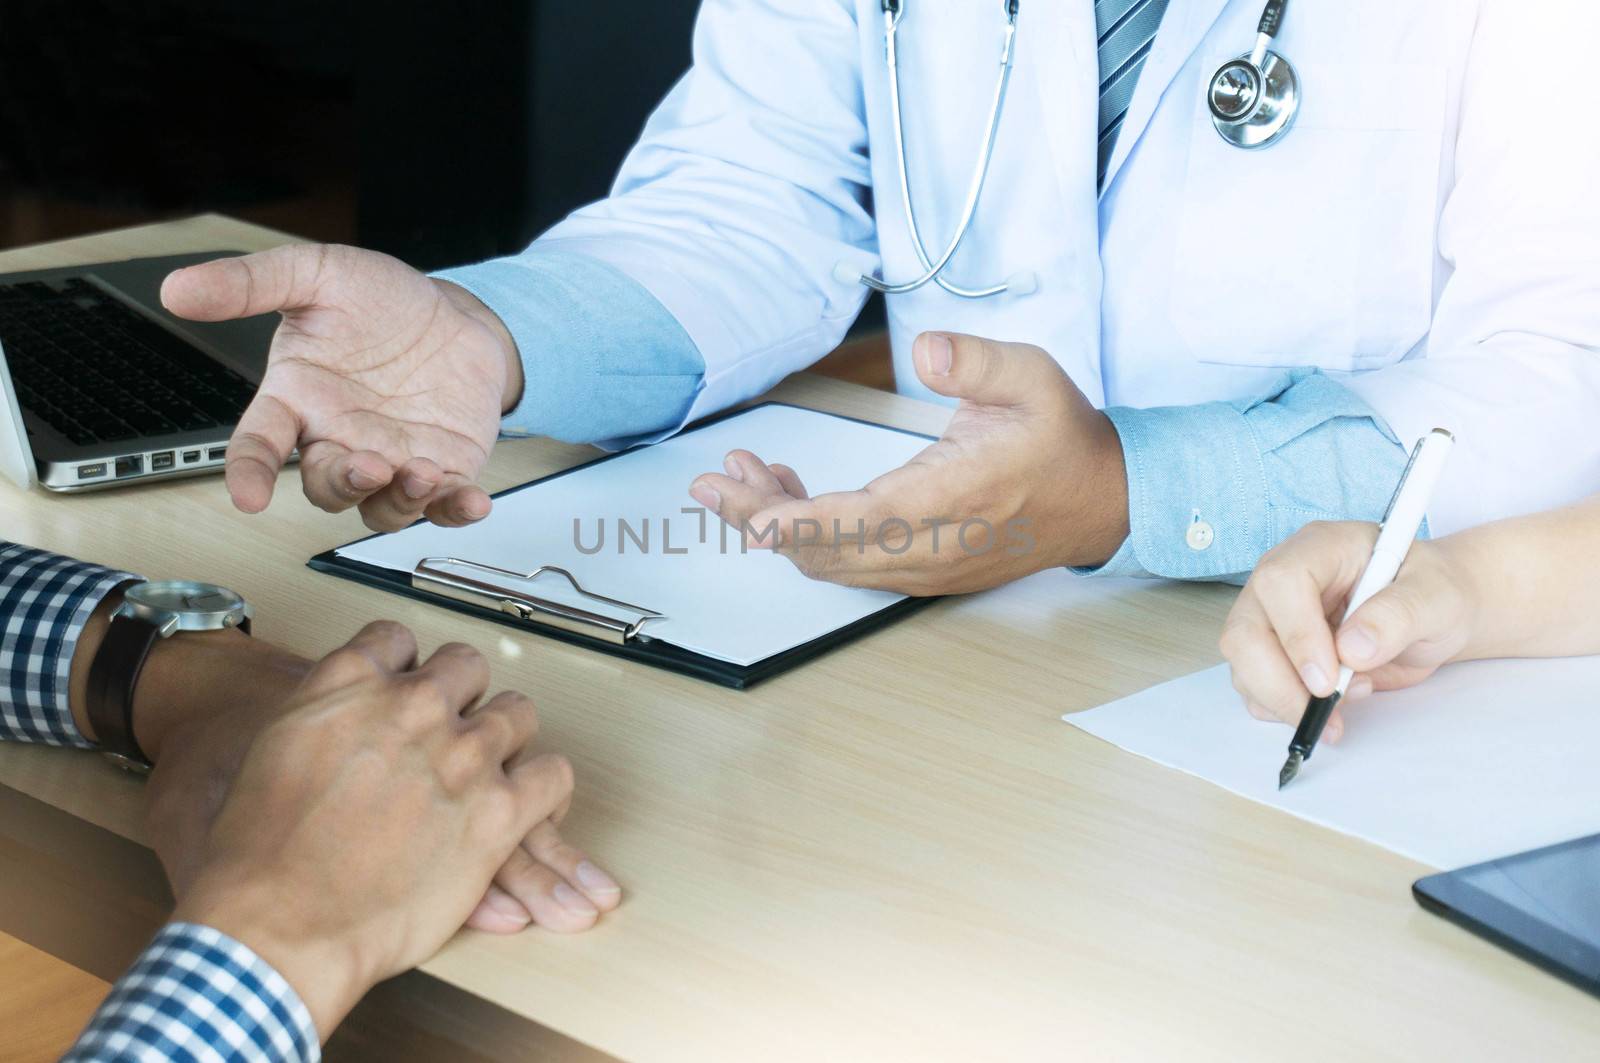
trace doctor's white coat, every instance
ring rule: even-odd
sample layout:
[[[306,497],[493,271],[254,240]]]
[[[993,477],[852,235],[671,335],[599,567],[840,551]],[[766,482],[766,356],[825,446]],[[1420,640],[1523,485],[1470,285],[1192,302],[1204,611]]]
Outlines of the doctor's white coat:
[[[1171,0],[1117,144],[1103,192],[1096,186],[1097,52],[1092,0],[1022,0],[1013,81],[977,223],[950,270],[957,283],[990,284],[1025,270],[1039,277],[1035,293],[964,302],[934,286],[888,300],[897,378],[903,391],[921,392],[908,359],[914,335],[930,327],[1035,343],[1051,352],[1096,405],[1186,405],[1254,393],[1291,367],[1318,367],[1358,392],[1406,444],[1437,424],[1454,429],[1460,442],[1429,517],[1435,535],[1495,517],[1546,507],[1600,488],[1600,4],[1580,0],[1296,0],[1275,46],[1299,69],[1305,104],[1290,135],[1264,152],[1230,148],[1211,128],[1203,92],[1211,71],[1252,44],[1261,0]],[[705,0],[695,36],[695,66],[653,116],[609,199],[576,213],[543,239],[612,264],[648,289],[683,325],[707,363],[693,418],[755,394],[832,349],[859,310],[866,291],[833,276],[840,260],[899,279],[920,273],[899,202],[878,0]],[[993,89],[1004,23],[1000,0],[908,0],[900,44],[911,184],[929,247],[946,242],[966,192]]]

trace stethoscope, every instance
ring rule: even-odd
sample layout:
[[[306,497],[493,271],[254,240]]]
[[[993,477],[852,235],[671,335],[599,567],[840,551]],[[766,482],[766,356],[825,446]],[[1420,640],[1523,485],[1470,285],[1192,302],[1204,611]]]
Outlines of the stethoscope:
[[[910,189],[904,133],[897,42],[900,25],[905,16],[905,0],[880,0],[885,26],[885,58],[891,107],[891,129],[897,156],[901,200],[912,244],[923,274],[899,284],[861,273],[844,261],[835,266],[835,277],[843,283],[858,283],[888,295],[909,294],[933,282],[952,295],[967,299],[980,299],[1008,292],[1021,296],[1037,290],[1037,275],[1031,272],[1016,273],[1001,283],[971,289],[951,282],[943,274],[970,231],[988,174],[1013,66],[1020,0],[1002,0],[1005,22],[999,72],[974,171],[953,237],[936,259],[929,254],[918,223]],[[1268,0],[1258,27],[1258,38],[1252,51],[1221,66],[1208,83],[1207,100],[1214,126],[1226,142],[1242,149],[1260,149],[1277,142],[1289,131],[1300,108],[1299,80],[1289,60],[1270,50],[1283,18],[1288,0]]]
[[[1298,75],[1288,60],[1270,49],[1282,22],[1288,0],[1268,0],[1259,23],[1256,44],[1249,54],[1227,62],[1215,72],[1208,85],[1207,101],[1214,126],[1225,141],[1245,150],[1265,148],[1282,139],[1292,126],[1300,108],[1301,96]]]

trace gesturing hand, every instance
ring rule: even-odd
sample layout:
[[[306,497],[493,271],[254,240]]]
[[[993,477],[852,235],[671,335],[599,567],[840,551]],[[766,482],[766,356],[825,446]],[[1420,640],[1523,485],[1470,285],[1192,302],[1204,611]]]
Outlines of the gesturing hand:
[[[1474,610],[1467,571],[1455,561],[1449,540],[1414,543],[1393,584],[1372,597],[1346,621],[1341,622],[1349,597],[1370,558],[1378,526],[1361,522],[1311,523],[1264,555],[1227,617],[1220,646],[1232,669],[1233,683],[1253,716],[1297,725],[1311,695],[1332,694],[1341,664],[1357,672],[1346,696],[1359,699],[1372,691],[1415,685],[1461,653],[1472,637]],[[1345,722],[1336,709],[1322,735],[1336,741],[1342,734]]]
[[[434,281],[392,257],[356,248],[324,245],[289,245],[258,254],[219,260],[173,272],[163,284],[162,302],[175,315],[199,321],[217,321],[277,311],[282,314],[262,384],[228,444],[226,486],[239,509],[254,514],[269,505],[279,469],[298,445],[304,491],[313,504],[332,512],[358,506],[369,528],[397,530],[424,513],[436,523],[458,525],[483,518],[491,503],[475,482],[497,435],[500,416],[521,390],[521,372],[513,340],[498,319],[472,295],[453,285]]]
[[[475,707],[488,679],[480,657],[462,646],[445,647],[414,668],[415,645],[397,624],[373,624],[313,669],[291,706],[253,739],[215,817],[184,868],[172,873],[178,903],[173,918],[212,926],[249,945],[288,980],[304,999],[324,1038],[371,984],[415,965],[438,949],[473,911],[495,874],[537,826],[559,817],[570,799],[573,778],[565,759],[527,754],[538,720],[531,701],[515,693],[502,693]],[[174,861],[158,833],[156,848],[171,871]]]
[[[1120,440],[1110,420],[1092,405],[1048,354],[1037,347],[929,332],[918,338],[913,354],[920,379],[935,392],[962,399],[942,438],[907,463],[857,490],[811,497],[790,467],[767,464],[748,450],[729,453],[725,472],[702,475],[690,487],[692,497],[744,532],[751,545],[775,547],[808,575],[826,581],[924,595],[965,592],[992,587],[1052,566],[1104,563],[1129,534],[1125,474]]]

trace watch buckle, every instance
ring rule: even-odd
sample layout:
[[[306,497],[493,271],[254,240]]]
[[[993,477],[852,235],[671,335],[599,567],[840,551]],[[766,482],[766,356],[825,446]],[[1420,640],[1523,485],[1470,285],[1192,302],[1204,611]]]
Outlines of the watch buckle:
[[[101,755],[108,761],[127,773],[142,776],[148,776],[153,768],[151,764],[136,758],[112,751],[102,750]]]

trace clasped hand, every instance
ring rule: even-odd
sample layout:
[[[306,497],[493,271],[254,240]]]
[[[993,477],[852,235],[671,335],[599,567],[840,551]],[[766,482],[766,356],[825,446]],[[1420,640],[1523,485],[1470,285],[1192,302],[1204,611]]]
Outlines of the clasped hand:
[[[563,757],[531,753],[539,719],[530,699],[512,691],[485,698],[489,675],[483,656],[460,644],[446,645],[419,665],[413,635],[401,625],[379,621],[314,667],[288,701],[269,710],[236,710],[172,728],[151,779],[150,832],[178,902],[173,918],[213,926],[252,947],[296,986],[325,1036],[367,987],[428,957],[464,924],[499,931],[519,929],[532,918],[549,929],[581,931],[621,900],[616,884],[556,832],[572,800],[572,771]]]

